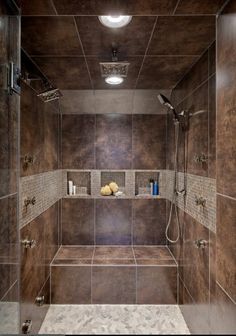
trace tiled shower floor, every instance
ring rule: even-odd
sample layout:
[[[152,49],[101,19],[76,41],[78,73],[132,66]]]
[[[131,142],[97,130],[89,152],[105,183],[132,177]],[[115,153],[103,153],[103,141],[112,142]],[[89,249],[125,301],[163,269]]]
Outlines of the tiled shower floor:
[[[180,310],[177,305],[52,305],[49,309],[39,333],[42,334],[126,334],[190,334]]]

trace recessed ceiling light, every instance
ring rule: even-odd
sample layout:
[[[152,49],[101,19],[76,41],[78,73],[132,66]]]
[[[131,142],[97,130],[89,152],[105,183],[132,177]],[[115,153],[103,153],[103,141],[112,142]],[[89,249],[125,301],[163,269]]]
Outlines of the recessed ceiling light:
[[[105,81],[106,83],[112,85],[118,85],[122,83],[124,79],[121,76],[117,75],[111,75],[107,77],[106,76]]]
[[[121,16],[99,16],[99,19],[102,24],[107,27],[112,28],[120,28],[126,26],[131,21],[132,17],[133,16],[125,16],[119,15]]]

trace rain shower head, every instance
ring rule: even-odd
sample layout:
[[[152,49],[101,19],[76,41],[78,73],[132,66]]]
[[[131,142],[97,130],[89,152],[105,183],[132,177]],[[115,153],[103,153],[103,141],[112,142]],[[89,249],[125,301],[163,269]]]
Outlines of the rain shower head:
[[[158,94],[158,96],[157,96],[160,103],[165,106],[171,109],[173,113],[174,117],[175,120],[178,121],[179,121],[179,116],[176,112],[175,109],[171,103],[168,99],[167,97],[162,94]]]
[[[45,102],[48,102],[59,99],[62,95],[60,91],[58,90],[60,89],[53,89],[51,88],[37,95],[39,97]]]

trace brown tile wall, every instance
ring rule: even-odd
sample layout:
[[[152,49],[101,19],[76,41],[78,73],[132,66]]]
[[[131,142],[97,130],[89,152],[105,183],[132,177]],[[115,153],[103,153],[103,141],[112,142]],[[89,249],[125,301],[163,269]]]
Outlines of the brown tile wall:
[[[21,279],[20,292],[21,298],[20,321],[21,325],[25,320],[32,320],[32,332],[37,333],[47,312],[50,302],[50,272],[49,265],[58,249],[59,243],[59,223],[60,203],[57,196],[49,206],[40,211],[23,226],[20,231],[20,235],[21,239],[34,239],[37,245],[31,249],[25,249],[22,245],[21,254]],[[60,111],[56,102],[44,103],[37,95],[37,91],[30,85],[23,82],[21,84],[22,91],[21,96],[21,120],[20,127],[21,131],[20,144],[20,164],[21,182],[23,183],[24,178],[30,178],[34,175],[49,172],[54,173],[60,166],[60,157],[59,153],[60,135]],[[44,295],[45,299],[45,303],[42,307],[38,307],[35,303],[35,298],[40,295]],[[45,183],[43,192],[51,195],[51,186]],[[33,163],[25,165],[25,156],[33,157]],[[26,196],[21,188],[22,193],[20,199],[22,202]],[[36,201],[40,201],[39,194],[34,194]],[[41,176],[41,184],[46,181],[45,177]],[[32,183],[32,190],[37,190],[34,185]],[[28,63],[22,65],[27,69]],[[57,187],[60,187],[60,183],[55,187],[54,194]]]
[[[20,24],[19,17],[13,16],[18,14],[10,11],[9,3],[1,1],[0,6],[1,23],[0,36],[0,62],[1,66],[0,93],[0,210],[0,303],[1,307],[0,328],[0,334],[16,334],[19,330],[19,312],[16,308],[19,301],[19,251],[18,220],[18,184],[19,174],[17,162],[18,156],[19,124],[20,100],[20,96],[16,94],[9,95],[7,88],[7,67],[10,61],[14,62],[19,68],[20,56],[20,47],[19,40]]]
[[[235,172],[236,160],[235,152],[236,142],[235,134],[236,130],[236,95],[235,84],[236,75],[235,64],[233,60],[236,53],[235,47],[236,39],[235,25],[236,13],[236,9],[235,2],[231,0],[227,5],[217,21],[217,58],[216,67],[217,71],[216,92],[217,112],[216,116],[217,130],[216,150],[217,160],[216,159],[217,213],[216,250],[215,254],[216,262],[216,271],[214,279],[216,283],[212,290],[211,321],[212,332],[235,334],[236,330],[235,320],[236,310],[236,257],[235,253],[236,233],[236,174]]]
[[[74,199],[64,198],[62,201],[62,245],[91,245],[95,244],[100,245],[166,245],[165,235],[166,215],[166,201],[163,199],[148,200],[114,199]]]
[[[166,115],[153,115],[105,114],[67,115],[62,116],[62,167],[65,169],[159,169],[165,169],[166,163]]]
[[[59,212],[59,201],[34,220],[21,229],[21,239],[34,239],[36,242],[36,246],[30,249],[25,249],[22,245],[21,252],[21,323],[27,319],[31,319],[33,323],[32,333],[37,333],[47,311],[48,305],[50,302],[50,292],[49,288],[50,276],[50,271],[49,266],[59,246],[58,233],[59,229],[59,220],[58,216]],[[44,295],[46,299],[45,305],[42,307],[37,307],[35,304],[35,298],[39,295]]]
[[[234,83],[236,76],[235,66],[233,58],[228,55],[234,55],[236,39],[234,24],[236,13],[235,2],[231,0],[217,20],[217,50],[214,43],[172,92],[172,100],[178,105],[179,111],[186,108],[191,112],[206,110],[206,112],[191,118],[188,130],[185,137],[181,133],[180,140],[181,149],[179,169],[188,173],[216,178],[216,197],[217,201],[216,212],[216,233],[209,230],[195,220],[183,210],[179,210],[179,214],[181,229],[181,236],[178,243],[170,246],[172,252],[175,256],[179,264],[179,303],[184,316],[192,333],[235,334],[236,330],[235,319],[236,308],[235,304],[236,296],[235,277],[236,271],[235,244],[236,240],[235,211],[236,206],[235,179],[235,132],[236,128],[235,109],[235,87]],[[168,144],[167,168],[173,169],[174,149],[173,151],[174,135],[172,121],[168,119],[168,136],[171,140]],[[201,166],[194,161],[194,155],[202,153],[208,156],[207,163]],[[202,250],[196,249],[193,242],[197,239],[204,239],[208,242],[206,248]],[[170,234],[173,239],[176,234],[176,219],[172,218]],[[215,62],[215,51],[217,56],[217,62]],[[181,163],[186,161],[186,165]]]

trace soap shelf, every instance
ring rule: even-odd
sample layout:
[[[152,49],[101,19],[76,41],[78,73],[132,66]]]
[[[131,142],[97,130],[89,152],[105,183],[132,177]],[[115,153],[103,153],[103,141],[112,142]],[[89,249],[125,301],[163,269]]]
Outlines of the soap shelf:
[[[76,199],[76,198],[83,199],[162,199],[165,197],[161,197],[160,195],[155,196],[149,195],[140,195],[130,196],[126,195],[116,196],[111,195],[107,196],[98,195],[94,196],[90,195],[80,195],[76,194],[78,195],[67,195],[62,198],[64,198],[69,199],[67,198]]]

